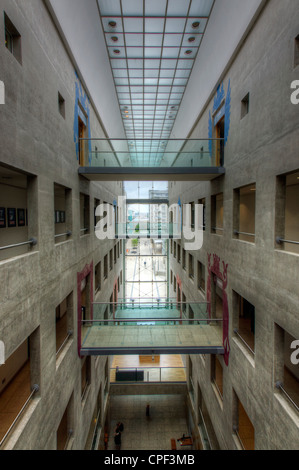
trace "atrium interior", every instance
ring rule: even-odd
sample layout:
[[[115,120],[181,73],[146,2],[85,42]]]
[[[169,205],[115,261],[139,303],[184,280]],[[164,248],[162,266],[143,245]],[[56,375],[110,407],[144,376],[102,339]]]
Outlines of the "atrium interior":
[[[258,450],[294,450],[299,448],[299,114],[299,43],[298,0],[118,0],[0,0],[0,64],[0,391],[0,450],[149,450],[153,451]],[[114,439],[119,422],[124,424],[120,443]]]

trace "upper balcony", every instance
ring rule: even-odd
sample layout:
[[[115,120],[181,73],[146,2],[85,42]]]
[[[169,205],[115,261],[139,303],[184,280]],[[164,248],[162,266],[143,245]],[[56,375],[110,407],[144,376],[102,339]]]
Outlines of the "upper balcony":
[[[210,181],[226,173],[221,163],[223,159],[224,139],[179,139],[157,140],[150,139],[146,140],[104,139],[80,139],[79,148],[79,159],[80,165],[79,174],[92,181],[116,181],[154,180],[169,181],[182,180],[191,181]]]

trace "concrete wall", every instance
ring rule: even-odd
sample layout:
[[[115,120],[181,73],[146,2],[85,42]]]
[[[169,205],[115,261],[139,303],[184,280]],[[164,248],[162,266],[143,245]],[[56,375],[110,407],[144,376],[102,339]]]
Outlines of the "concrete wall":
[[[211,358],[192,357],[194,380],[199,382],[221,449],[237,449],[237,444],[232,432],[235,419],[235,392],[243,405],[255,429],[255,449],[297,449],[299,444],[299,421],[295,409],[275,388],[274,384],[277,379],[277,347],[275,339],[275,323],[291,334],[295,339],[299,339],[298,298],[298,255],[279,248],[275,243],[276,176],[299,170],[299,131],[298,107],[290,103],[291,83],[298,75],[298,67],[294,69],[294,41],[299,32],[296,14],[298,4],[296,0],[269,0],[223,80],[226,97],[231,84],[231,109],[228,139],[225,149],[225,161],[226,175],[208,183],[190,184],[177,182],[172,184],[170,203],[177,202],[179,195],[183,204],[206,198],[206,226],[203,248],[193,255],[206,266],[206,280],[208,253],[217,254],[222,262],[228,263],[228,283],[227,290],[230,321],[229,336],[231,350],[228,368],[223,362],[224,399],[220,403],[211,383]],[[233,238],[233,190],[256,182],[256,207],[255,244]],[[233,332],[233,318],[236,314],[233,299],[233,290],[244,297],[255,306],[256,324],[254,357]],[[211,234],[211,196],[224,193],[224,233],[219,235]],[[171,266],[174,275],[179,275],[183,282],[183,290],[188,300],[199,300],[203,298],[195,283],[189,280],[179,264],[172,257]],[[209,117],[213,110],[214,98],[207,106],[191,137],[208,137]],[[241,120],[241,100],[250,92],[249,113]]]
[[[72,445],[74,449],[84,449],[99,389],[102,384],[102,421],[105,417],[104,388],[106,358],[91,359],[91,384],[85,400],[81,404],[81,362],[77,353],[77,273],[92,263],[94,267],[114,245],[114,241],[99,242],[93,231],[95,198],[113,203],[113,199],[122,193],[122,185],[118,183],[91,183],[78,177],[78,163],[74,139],[74,127],[77,79],[74,66],[70,59],[49,14],[43,2],[38,0],[18,1],[0,0],[1,12],[5,11],[21,35],[22,51],[21,65],[1,41],[0,47],[1,77],[6,89],[6,104],[0,107],[0,163],[29,174],[28,205],[29,218],[28,237],[37,237],[38,245],[20,255],[14,252],[5,252],[6,259],[0,262],[0,338],[4,341],[7,359],[29,337],[35,332],[32,338],[31,380],[40,386],[39,393],[7,442],[7,448],[24,449],[56,449],[56,432],[72,395],[73,435]],[[70,207],[72,222],[72,238],[62,243],[55,243],[54,204],[54,182],[71,190]],[[73,304],[73,319],[74,335],[57,359],[56,357],[55,308],[71,293]],[[80,233],[80,192],[90,196],[90,219],[91,233],[82,237]],[[105,302],[110,300],[115,279],[120,275],[122,264],[120,258],[111,271],[98,300]],[[104,137],[104,132],[93,108],[89,103],[91,137]],[[65,98],[65,119],[60,115],[58,107],[58,92]],[[1,206],[11,202],[9,192],[3,191],[1,199]],[[0,246],[6,245],[5,230],[0,235]],[[0,20],[0,36],[4,38],[4,23]]]

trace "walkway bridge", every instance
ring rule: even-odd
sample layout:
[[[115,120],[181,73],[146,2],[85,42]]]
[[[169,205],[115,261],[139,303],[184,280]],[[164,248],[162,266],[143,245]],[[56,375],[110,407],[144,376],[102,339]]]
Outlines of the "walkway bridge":
[[[79,140],[78,149],[80,166],[78,171],[80,175],[91,181],[199,181],[210,181],[224,174],[225,170],[223,166],[224,156],[224,139],[141,139],[137,140],[119,139],[84,139]]]
[[[219,318],[209,318],[207,302],[178,302],[174,300],[160,301],[156,299],[147,301],[124,301],[116,303],[92,303],[92,314],[90,319],[79,319],[79,350],[80,356],[115,355],[137,355],[186,354],[224,354],[223,341],[223,320]],[[192,311],[192,319],[188,313]]]

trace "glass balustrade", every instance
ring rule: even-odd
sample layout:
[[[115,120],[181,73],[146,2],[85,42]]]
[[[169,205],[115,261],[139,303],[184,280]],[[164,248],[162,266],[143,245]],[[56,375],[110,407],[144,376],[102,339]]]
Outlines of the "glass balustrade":
[[[185,168],[208,168],[221,166],[222,157],[224,146],[224,139],[182,139],[152,140],[154,139],[142,140],[112,139],[81,139],[80,144],[86,156],[84,166],[94,168],[108,167],[143,168],[168,168],[172,167]]]
[[[181,225],[172,223],[162,223],[158,222],[156,223],[145,221],[141,221],[135,220],[130,222],[124,223],[117,223],[115,226],[115,231],[116,237],[137,238],[155,238],[153,237],[160,238],[179,237],[181,234]]]

